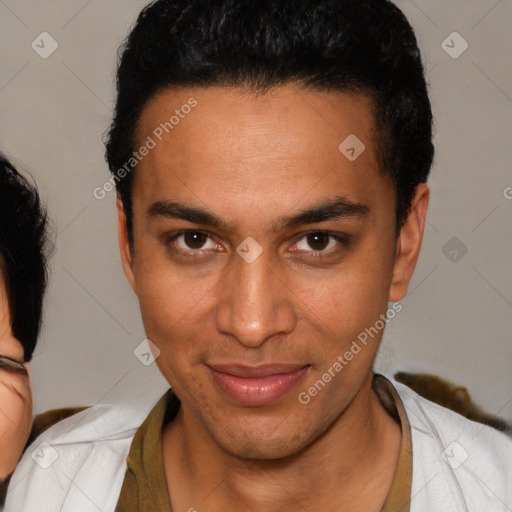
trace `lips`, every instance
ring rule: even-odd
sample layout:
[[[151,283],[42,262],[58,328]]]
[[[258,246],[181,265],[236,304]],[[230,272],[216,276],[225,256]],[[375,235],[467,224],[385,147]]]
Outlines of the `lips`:
[[[245,406],[259,406],[268,405],[277,401],[291,391],[309,370],[310,365],[283,364],[273,364],[256,367],[250,367],[242,365],[206,365],[216,386],[230,400]]]

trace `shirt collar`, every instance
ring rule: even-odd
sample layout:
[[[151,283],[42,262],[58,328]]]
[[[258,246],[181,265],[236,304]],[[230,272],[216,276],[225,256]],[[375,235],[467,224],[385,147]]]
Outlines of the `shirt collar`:
[[[127,469],[116,512],[133,512],[146,509],[148,503],[152,503],[152,509],[164,512],[172,512],[165,475],[162,454],[162,434],[165,427],[177,415],[181,402],[170,388],[160,399],[135,434],[127,460]],[[410,500],[412,484],[412,446],[410,425],[401,399],[390,381],[381,375],[375,373],[372,386],[386,410],[401,424],[402,436],[399,459],[393,482],[382,512],[408,512],[410,508]]]

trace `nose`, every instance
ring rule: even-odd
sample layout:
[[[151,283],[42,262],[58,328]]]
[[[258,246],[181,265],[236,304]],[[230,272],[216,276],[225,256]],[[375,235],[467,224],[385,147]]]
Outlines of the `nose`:
[[[238,342],[248,348],[259,348],[268,340],[280,335],[287,334],[293,331],[296,323],[296,316],[293,309],[293,293],[272,267],[264,251],[255,261],[248,263],[236,254],[232,267],[224,279],[219,304],[216,311],[216,324],[218,331],[236,338]]]

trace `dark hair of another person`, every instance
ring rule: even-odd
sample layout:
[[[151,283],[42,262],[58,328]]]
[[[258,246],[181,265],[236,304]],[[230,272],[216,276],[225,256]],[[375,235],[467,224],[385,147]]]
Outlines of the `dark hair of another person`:
[[[322,91],[334,91],[363,94],[371,100],[376,124],[376,147],[380,173],[391,180],[396,193],[396,237],[409,214],[416,186],[427,181],[434,157],[432,113],[421,55],[413,29],[402,12],[388,0],[156,0],[144,9],[120,51],[117,78],[117,100],[112,124],[105,138],[107,162],[113,176],[129,161],[136,149],[136,131],[141,114],[150,99],[163,90],[189,86],[236,86],[255,93],[263,93],[281,85],[292,83]],[[115,182],[127,215],[128,236],[133,247],[131,187],[133,182],[133,171]]]
[[[4,156],[0,154],[0,266],[6,286],[13,335],[20,341],[24,349],[24,361],[29,362],[32,358],[39,334],[42,321],[43,300],[48,279],[47,255],[48,257],[47,213],[41,202],[37,189],[24,178]]]

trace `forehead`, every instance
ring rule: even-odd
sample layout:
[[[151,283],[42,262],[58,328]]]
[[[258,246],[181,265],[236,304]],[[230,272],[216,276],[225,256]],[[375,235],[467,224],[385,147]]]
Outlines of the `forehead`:
[[[334,188],[358,201],[378,194],[388,183],[380,176],[375,146],[375,133],[371,102],[365,96],[346,93],[307,90],[294,85],[286,85],[262,95],[226,87],[188,88],[163,91],[150,100],[142,113],[137,129],[138,147],[151,140],[152,148],[138,165],[134,181],[134,199],[144,202],[167,199],[166,194],[195,203],[204,198],[215,201],[215,191],[222,191],[221,196],[248,203],[265,201],[280,204],[296,203],[305,193],[325,197]]]

